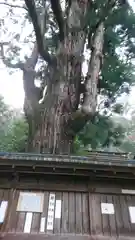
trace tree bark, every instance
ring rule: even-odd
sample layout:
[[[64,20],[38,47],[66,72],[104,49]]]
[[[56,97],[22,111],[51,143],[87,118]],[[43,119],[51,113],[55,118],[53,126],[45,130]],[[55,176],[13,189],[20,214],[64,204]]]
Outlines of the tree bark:
[[[86,82],[85,80],[84,101],[80,107],[80,89],[82,74],[83,55],[87,34],[85,23],[87,11],[90,6],[90,0],[80,0],[68,1],[70,5],[64,17],[58,0],[56,1],[51,0],[51,7],[59,29],[59,45],[55,57],[50,55],[46,46],[44,37],[46,21],[44,20],[45,12],[39,21],[36,11],[35,1],[25,0],[34,28],[36,37],[36,42],[31,56],[23,66],[18,65],[12,66],[20,68],[23,70],[23,80],[25,93],[24,110],[29,126],[28,147],[26,152],[71,154],[73,147],[73,142],[76,133],[72,129],[74,118],[79,108],[79,119],[82,119],[82,123],[81,127],[95,114],[97,102],[97,88],[98,78],[101,66],[102,52],[104,32],[104,26],[103,22],[100,22],[93,36],[93,48],[91,52]],[[35,68],[38,58],[38,52],[47,63],[49,70],[49,79],[45,81],[47,90],[42,103],[39,104],[39,96],[34,83],[35,75]],[[75,120],[77,124],[77,118]],[[5,63],[8,64],[7,60]]]
[[[88,71],[85,83],[86,88],[86,92],[84,95],[84,100],[82,108],[85,113],[89,115],[89,114],[94,115],[96,111],[97,103],[97,89],[99,78],[99,74],[101,67],[103,59],[103,50],[104,32],[104,24],[102,21],[97,27],[95,33],[93,37],[93,41],[91,53],[91,57],[89,62]]]
[[[59,47],[57,51],[56,58],[56,66],[50,66],[50,71],[51,75],[47,87],[47,93],[43,103],[40,107],[40,123],[35,130],[35,134],[32,142],[32,146],[31,151],[39,152],[56,153],[63,153],[68,154],[72,152],[73,145],[73,141],[75,136],[69,126],[69,123],[72,119],[72,115],[78,108],[80,100],[80,94],[79,90],[81,79],[81,71],[83,59],[83,55],[86,33],[82,29],[82,23],[80,20],[85,16],[87,8],[88,1],[85,0],[84,2],[80,1],[74,1],[71,5],[70,10],[67,17],[67,24],[65,28],[64,35],[64,40],[60,42]]]
[[[62,52],[58,54],[57,61],[57,68],[52,69],[52,73],[50,77],[50,81],[47,86],[47,93],[42,104],[40,106],[40,118],[37,119],[37,125],[35,130],[35,134],[32,143],[32,151],[38,152],[57,153],[63,153],[68,154],[72,151],[74,136],[71,132],[69,128],[69,121],[72,117],[72,113],[78,108],[79,101],[78,92],[80,81],[81,68],[80,67],[80,60],[73,58],[72,63],[72,68],[71,65],[71,61],[68,61],[67,55]]]
[[[32,146],[34,152],[47,153],[63,153],[68,154],[72,151],[73,137],[74,136],[69,135],[67,129],[67,121],[66,117],[68,117],[67,113],[64,109],[64,100],[60,100],[58,97],[51,94],[51,95],[48,100],[48,101],[52,102],[50,104],[50,108],[47,107],[41,114],[41,121],[33,139]]]

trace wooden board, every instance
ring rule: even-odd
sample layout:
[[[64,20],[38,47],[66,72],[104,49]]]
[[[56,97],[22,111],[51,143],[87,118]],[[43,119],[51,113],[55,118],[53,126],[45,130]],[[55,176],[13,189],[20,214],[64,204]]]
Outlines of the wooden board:
[[[43,234],[45,237],[47,233],[52,236],[55,235],[68,235],[66,234],[81,236],[89,235],[96,236],[101,236],[105,238],[105,239],[113,237],[116,238],[119,236],[131,237],[135,236],[135,223],[131,223],[129,211],[129,206],[135,206],[135,195],[117,194],[108,194],[89,192],[85,192],[70,191],[56,191],[41,191],[44,195],[43,209],[42,213],[32,213],[31,221],[30,225],[29,234]],[[8,210],[7,217],[4,223],[0,228],[1,233],[5,232],[15,234],[24,233],[24,227],[26,224],[26,218],[27,212],[17,212],[16,209],[18,201],[19,194],[20,190],[8,190],[2,189],[0,192],[0,201],[8,201],[10,206]],[[53,224],[53,228],[48,231],[47,226],[48,211],[49,201],[49,197],[52,192],[55,195],[54,209]],[[101,203],[113,204],[114,208],[113,214],[106,214],[102,212]]]

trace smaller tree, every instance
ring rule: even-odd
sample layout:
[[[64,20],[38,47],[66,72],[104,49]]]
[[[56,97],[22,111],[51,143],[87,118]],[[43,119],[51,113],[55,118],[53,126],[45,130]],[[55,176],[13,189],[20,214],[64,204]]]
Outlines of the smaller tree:
[[[120,149],[121,149],[126,152],[130,152],[134,154],[135,154],[135,115],[132,115],[130,120],[127,120],[125,127],[125,131],[124,138],[120,147]]]
[[[100,115],[91,122],[88,122],[81,132],[79,132],[74,143],[74,151],[75,151],[79,154],[87,154],[85,153],[89,150],[92,150],[109,151],[110,148],[119,148],[119,147],[122,143],[123,139],[125,135],[124,134],[125,129],[124,128],[121,124],[122,123],[116,123],[114,119],[112,117],[102,116],[104,115]]]
[[[27,137],[27,135],[28,127],[23,115],[19,112],[20,113],[16,114],[15,110],[10,109],[10,107],[4,103],[4,101],[2,97],[0,95],[0,151],[4,151],[5,152],[9,151],[14,152],[20,152],[25,151],[25,144]]]

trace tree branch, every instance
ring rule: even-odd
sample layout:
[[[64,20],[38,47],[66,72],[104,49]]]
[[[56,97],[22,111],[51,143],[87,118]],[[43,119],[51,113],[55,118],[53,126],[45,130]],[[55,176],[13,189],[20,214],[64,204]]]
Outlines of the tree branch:
[[[47,51],[44,45],[44,40],[43,33],[42,33],[39,21],[36,10],[36,8],[34,0],[25,0],[25,3],[28,9],[28,11],[32,21],[35,33],[37,42],[38,50],[43,59],[51,65],[53,64],[53,60],[49,53]]]
[[[85,83],[86,91],[84,95],[84,98],[82,106],[82,110],[85,114],[90,115],[95,115],[97,104],[97,86],[99,75],[99,74],[101,67],[101,63],[103,47],[104,35],[104,22],[101,22],[101,23],[97,28],[95,31],[93,39],[93,47],[88,67],[87,78],[86,76]]]
[[[107,18],[111,11],[114,7],[116,3],[116,0],[108,0],[106,4],[102,9],[101,14],[99,17],[100,18],[94,28],[94,33],[92,37],[92,43],[91,50],[92,50],[89,62],[88,70],[86,79],[85,81],[86,91],[84,95],[84,100],[82,106],[82,110],[85,114],[89,114],[94,115],[96,111],[97,103],[97,89],[99,77],[99,73],[102,65],[103,57],[103,46],[104,38],[105,24],[104,24]]]
[[[94,33],[101,23],[106,21],[110,13],[110,12],[114,7],[116,3],[116,0],[108,0],[105,6],[103,6],[101,12],[99,12],[98,16],[97,14],[97,19],[95,24],[93,25],[89,31],[88,36],[88,44],[91,49],[92,45],[91,47],[92,41],[92,34]]]
[[[38,58],[38,54],[37,43],[35,43],[30,57],[26,60],[25,65],[27,68],[34,70],[37,63]]]
[[[29,10],[24,6],[15,5],[4,2],[0,2],[0,5],[4,5],[10,7],[18,8],[23,9],[27,11]]]
[[[64,21],[61,7],[60,2],[59,0],[51,0],[51,6],[53,13],[58,25],[59,29],[59,33],[60,41],[63,41],[64,39]]]
[[[24,64],[21,62],[19,62],[15,64],[11,63],[11,61],[5,57],[4,51],[4,47],[2,46],[9,44],[9,43],[4,44],[6,43],[0,43],[0,50],[1,58],[3,62],[7,67],[17,69],[17,68],[23,70],[24,68]]]

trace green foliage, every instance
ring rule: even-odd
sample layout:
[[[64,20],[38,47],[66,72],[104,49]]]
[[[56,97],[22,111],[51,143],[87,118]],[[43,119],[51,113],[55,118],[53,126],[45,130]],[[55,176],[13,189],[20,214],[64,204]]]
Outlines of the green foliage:
[[[119,114],[121,114],[124,110],[123,105],[118,103],[116,104],[112,107],[113,112]]]
[[[78,147],[80,143],[81,148],[81,151],[85,151],[87,149],[92,149],[96,150],[97,149],[101,149],[107,147],[109,148],[110,145],[117,146],[119,146],[121,143],[123,139],[124,135],[124,128],[120,125],[122,124],[115,124],[115,121],[114,123],[113,119],[103,116],[99,115],[101,116],[96,117],[94,121],[92,122],[88,122],[82,131],[81,130],[75,140],[75,148],[78,153],[79,147]]]
[[[125,125],[125,132],[123,140],[120,146],[118,147],[122,150],[126,152],[130,152],[134,154],[135,154],[135,119],[134,112],[132,116],[131,114],[131,118],[130,120],[126,120]]]
[[[128,5],[126,7],[120,6],[114,9],[108,17],[106,24],[106,28],[104,42],[104,62],[100,78],[101,84],[101,94],[106,95],[110,98],[114,97],[115,95],[119,95],[124,92],[128,92],[128,90],[126,87],[123,92],[123,84],[128,83],[130,87],[135,81],[134,71],[133,73],[134,67],[132,61],[135,55],[133,54],[135,53],[133,47],[134,43],[132,41],[135,36],[134,32],[135,22],[135,15]]]
[[[75,140],[75,147],[79,152],[79,143],[80,145],[80,151],[82,152],[88,149],[103,149],[107,147],[109,149],[110,146],[117,146],[120,150],[125,151],[132,150],[134,145],[134,153],[135,151],[135,144],[131,141],[125,138],[125,126],[121,125],[121,121],[116,125],[112,118],[112,117],[108,117],[108,112],[112,116],[114,113],[121,114],[124,112],[123,105],[117,102],[117,98],[121,96],[121,94],[125,93],[129,94],[130,90],[130,87],[134,85],[135,81],[134,68],[133,62],[135,55],[135,14],[131,8],[128,4],[122,5],[118,0],[116,7],[111,9],[110,13],[107,17],[105,24],[106,29],[105,32],[103,52],[103,65],[101,71],[98,85],[99,89],[99,93],[105,98],[104,103],[102,105],[102,109],[99,110],[96,118],[93,122],[89,122],[77,136]],[[106,1],[94,1],[93,4],[94,4],[89,13],[87,17],[89,28],[89,41],[88,48],[92,47],[91,46],[90,37],[92,32],[94,33],[96,24],[99,20],[101,15],[103,15],[104,8],[103,5]]]
[[[24,151],[25,149],[25,144],[27,137],[28,128],[27,124],[24,119],[23,116],[20,115],[19,117],[15,115],[15,112],[8,107],[4,102],[2,98],[0,96],[0,151],[5,151],[17,152]]]
[[[10,112],[7,106],[4,102],[4,100],[2,96],[0,96],[0,130],[1,132],[6,125],[7,127],[9,123],[12,115],[12,111],[10,109]]]

